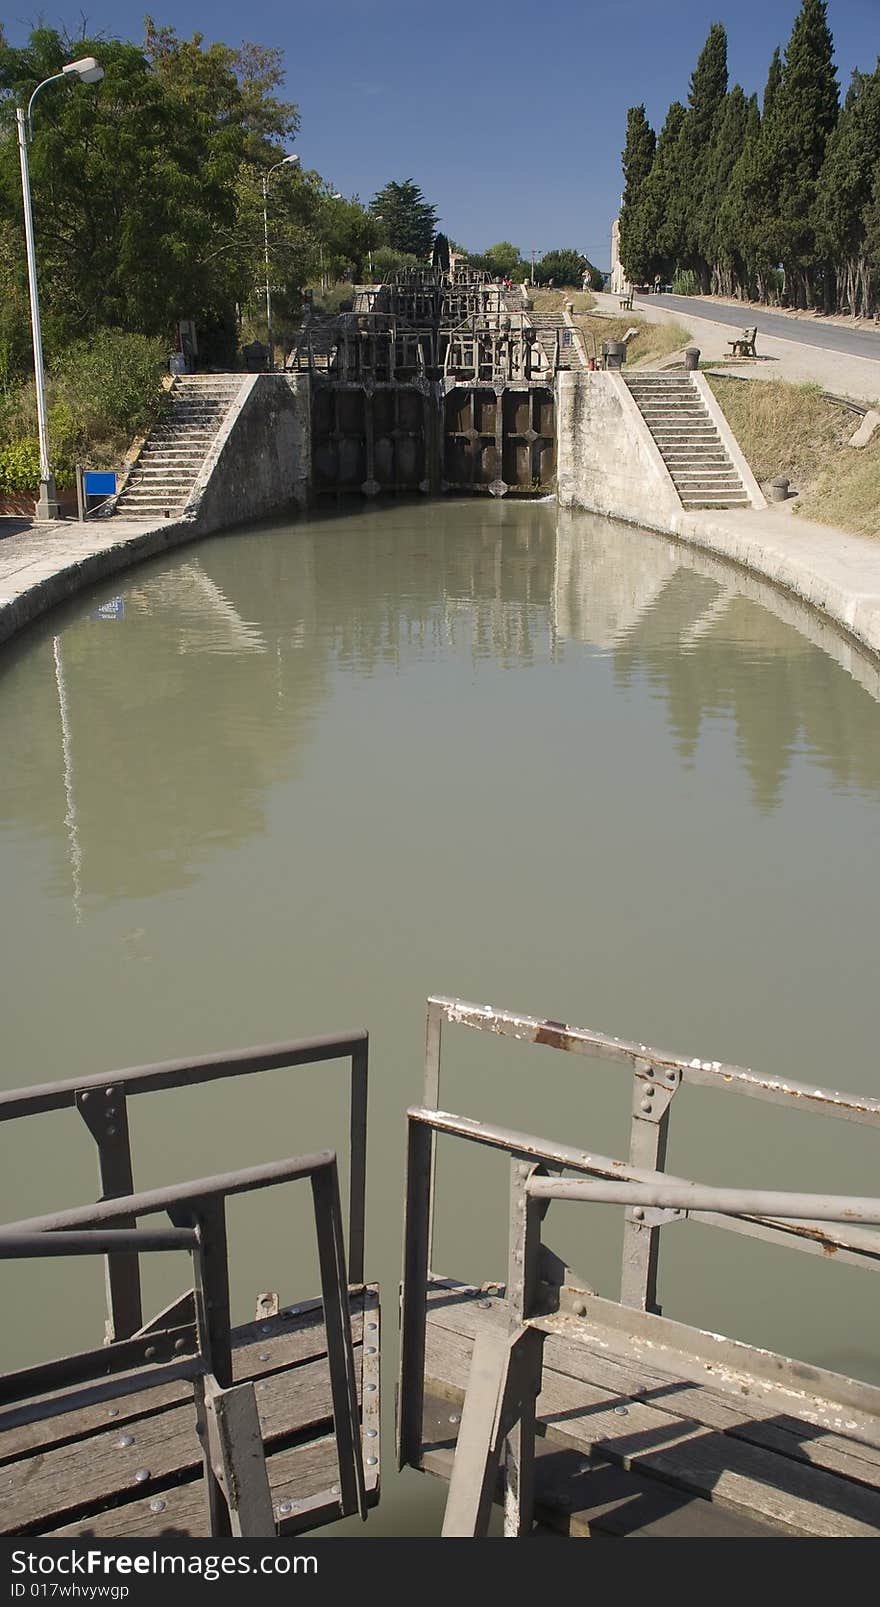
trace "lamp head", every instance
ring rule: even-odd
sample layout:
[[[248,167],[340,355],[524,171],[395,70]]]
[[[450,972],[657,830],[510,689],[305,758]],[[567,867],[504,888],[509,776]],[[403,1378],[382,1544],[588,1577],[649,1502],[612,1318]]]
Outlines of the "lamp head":
[[[95,83],[104,78],[104,70],[94,57],[85,57],[71,63],[65,64],[62,68],[62,73],[69,76],[74,77],[85,83]]]
[[[300,160],[299,155],[291,154],[282,159],[282,165],[298,165]]]

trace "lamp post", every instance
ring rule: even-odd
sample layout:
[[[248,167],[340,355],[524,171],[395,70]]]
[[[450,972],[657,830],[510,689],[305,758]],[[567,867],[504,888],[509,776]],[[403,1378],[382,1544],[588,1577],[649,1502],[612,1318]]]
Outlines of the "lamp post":
[[[32,136],[31,115],[35,98],[48,84],[64,80],[96,83],[103,78],[104,72],[94,57],[86,57],[65,65],[60,72],[40,82],[31,95],[26,109],[16,106],[16,119],[21,175],[36,391],[40,470],[40,489],[36,512],[38,520],[51,520],[57,517],[59,511],[55,481],[50,467],[45,379],[38,294],[32,203],[29,174],[28,145]]]
[[[267,202],[268,198],[268,184],[272,174],[286,165],[298,165],[300,158],[296,155],[288,155],[272,166],[262,177],[265,266],[265,282],[267,325],[267,344],[268,348],[267,367],[269,371],[274,370],[274,347],[272,329],[270,278]]]

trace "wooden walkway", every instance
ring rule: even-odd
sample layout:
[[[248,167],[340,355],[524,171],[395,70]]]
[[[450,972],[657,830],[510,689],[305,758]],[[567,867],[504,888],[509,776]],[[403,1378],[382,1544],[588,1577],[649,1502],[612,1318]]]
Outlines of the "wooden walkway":
[[[877,1417],[820,1394],[818,1377],[806,1380],[802,1396],[753,1375],[698,1362],[675,1373],[658,1364],[672,1357],[655,1344],[636,1345],[613,1317],[622,1308],[588,1295],[589,1317],[575,1321],[561,1314],[547,1324],[535,1471],[537,1520],[567,1535],[661,1536],[874,1537],[880,1534],[880,1389],[876,1390]],[[480,1331],[503,1328],[509,1311],[499,1285],[480,1289],[434,1279],[428,1301],[422,1467],[449,1479],[475,1338]],[[695,1331],[658,1318],[671,1338],[677,1331],[693,1340]]]
[[[192,1385],[186,1379],[139,1390],[137,1372],[0,1411],[0,1533],[108,1537],[207,1536],[210,1532]],[[278,1531],[287,1535],[341,1517],[327,1347],[320,1301],[313,1301],[233,1330],[234,1382],[253,1380]],[[350,1293],[351,1328],[362,1433],[367,1504],[374,1507],[379,1497],[380,1316],[377,1286],[368,1285]]]

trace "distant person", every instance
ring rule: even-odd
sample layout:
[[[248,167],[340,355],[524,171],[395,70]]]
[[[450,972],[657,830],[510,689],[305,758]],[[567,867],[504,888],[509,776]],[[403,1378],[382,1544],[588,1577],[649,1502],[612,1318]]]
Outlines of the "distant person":
[[[661,279],[659,274],[655,275],[653,287],[655,294],[659,294],[661,290]]]

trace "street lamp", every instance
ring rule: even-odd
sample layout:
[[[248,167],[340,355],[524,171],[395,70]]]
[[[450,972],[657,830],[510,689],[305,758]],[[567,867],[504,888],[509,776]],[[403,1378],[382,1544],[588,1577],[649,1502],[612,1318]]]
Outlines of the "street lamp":
[[[268,183],[273,172],[287,165],[299,165],[298,155],[288,155],[272,166],[262,177],[264,236],[266,309],[267,315],[267,344],[268,348],[267,367],[270,372],[274,369],[274,347],[272,331],[270,277],[267,202],[268,196]]]
[[[38,93],[49,84],[63,80],[77,80],[87,83],[97,83],[105,74],[94,57],[86,57],[65,65],[60,72],[40,82],[31,95],[27,108],[15,107],[21,174],[34,360],[40,464],[40,489],[36,512],[38,520],[51,520],[57,517],[59,511],[55,481],[50,467],[45,382],[37,281],[32,208],[28,159],[28,144],[32,136],[31,117],[34,101]]]

